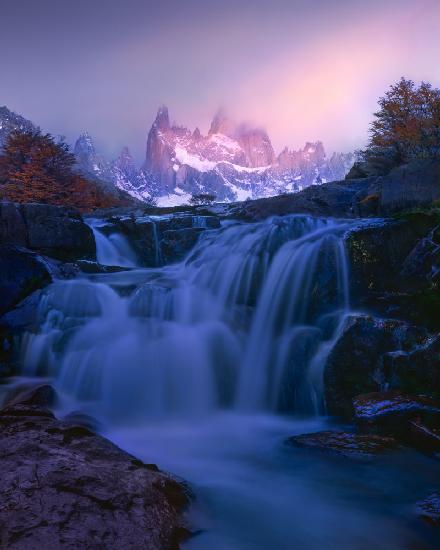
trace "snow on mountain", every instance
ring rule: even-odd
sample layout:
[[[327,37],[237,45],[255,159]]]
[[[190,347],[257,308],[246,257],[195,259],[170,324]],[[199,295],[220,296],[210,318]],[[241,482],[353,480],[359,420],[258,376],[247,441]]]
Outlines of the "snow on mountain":
[[[162,105],[148,135],[146,157],[143,168],[158,184],[158,204],[182,201],[184,196],[202,193],[214,194],[218,201],[231,201],[270,196],[287,192],[294,192],[311,185],[344,178],[354,161],[353,154],[335,154],[327,158],[322,142],[306,143],[304,149],[297,151],[285,150],[276,158],[270,139],[265,130],[241,123],[237,124],[229,119],[222,109],[214,117],[207,137],[203,136],[198,129],[193,132],[184,127],[170,124],[168,109]]]
[[[193,194],[210,194],[215,196],[217,201],[237,201],[299,191],[305,187],[344,178],[354,161],[354,154],[335,153],[327,158],[322,142],[306,143],[303,149],[292,151],[286,148],[276,157],[269,136],[265,130],[245,123],[236,123],[227,116],[224,110],[219,110],[214,117],[207,135],[202,135],[198,127],[192,132],[185,127],[171,124],[167,107],[162,105],[148,134],[145,162],[141,168],[137,167],[128,149],[124,147],[118,159],[108,162],[97,152],[92,137],[86,132],[80,135],[74,147],[78,170],[112,193],[123,191],[142,201],[153,202],[163,206],[177,205],[187,203]],[[28,131],[36,128],[31,122],[4,107],[0,107],[0,150],[8,134],[13,130]]]
[[[293,152],[285,148],[276,158],[270,140],[265,130],[245,124],[236,124],[227,117],[224,111],[219,111],[214,118],[207,136],[203,136],[197,127],[192,133],[188,128],[171,124],[167,107],[161,106],[148,135],[146,157],[142,168],[137,168],[127,148],[123,149],[121,155],[114,162],[106,163],[96,152],[89,134],[82,134],[76,144],[75,151],[79,165],[83,171],[110,182],[138,199],[156,202],[160,206],[173,206],[187,203],[193,194],[213,194],[217,201],[238,201],[299,191],[305,187],[344,178],[354,161],[354,155],[337,153],[327,158],[322,142],[307,143],[303,149]]]

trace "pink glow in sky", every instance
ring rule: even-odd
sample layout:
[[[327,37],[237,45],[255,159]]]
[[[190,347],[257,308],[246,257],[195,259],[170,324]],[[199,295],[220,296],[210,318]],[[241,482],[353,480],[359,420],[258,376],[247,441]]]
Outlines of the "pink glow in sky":
[[[140,161],[143,157],[147,132],[159,104],[166,103],[177,122],[206,132],[213,114],[222,105],[237,118],[251,121],[266,127],[278,151],[285,145],[298,148],[307,140],[323,140],[329,150],[349,150],[363,146],[367,137],[368,125],[380,94],[403,75],[416,81],[427,80],[440,87],[440,0],[229,0],[165,0],[161,2],[150,0],[105,0],[66,2],[51,0],[4,0],[0,47],[9,54],[2,60],[0,102],[38,123],[46,130],[65,135],[72,142],[84,128],[95,136],[99,147],[109,156],[116,155],[123,145],[128,145]],[[15,40],[17,27],[23,40]]]

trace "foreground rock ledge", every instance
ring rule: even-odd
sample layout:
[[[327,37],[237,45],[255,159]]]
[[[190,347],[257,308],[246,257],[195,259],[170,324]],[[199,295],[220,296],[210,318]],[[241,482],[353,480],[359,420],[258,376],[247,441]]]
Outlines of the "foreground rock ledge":
[[[180,513],[188,501],[184,487],[165,474],[158,471],[154,465],[145,465],[100,436],[94,434],[86,428],[59,421],[44,407],[27,402],[21,403],[14,402],[0,411],[0,454],[2,469],[0,480],[0,547],[11,549],[33,549],[54,548],[73,549],[84,548],[169,550],[178,548],[179,542],[186,533]]]

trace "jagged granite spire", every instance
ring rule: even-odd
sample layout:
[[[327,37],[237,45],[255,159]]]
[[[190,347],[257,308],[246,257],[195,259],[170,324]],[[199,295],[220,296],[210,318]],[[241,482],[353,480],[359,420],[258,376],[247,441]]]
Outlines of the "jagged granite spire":
[[[166,105],[161,105],[163,106],[160,106],[157,113],[156,118],[153,124],[154,127],[159,130],[169,130],[170,128],[170,122],[168,109]]]
[[[209,135],[218,134],[222,134],[233,138],[235,134],[236,130],[236,126],[234,122],[230,119],[225,109],[221,106],[216,113],[212,121],[209,132]]]

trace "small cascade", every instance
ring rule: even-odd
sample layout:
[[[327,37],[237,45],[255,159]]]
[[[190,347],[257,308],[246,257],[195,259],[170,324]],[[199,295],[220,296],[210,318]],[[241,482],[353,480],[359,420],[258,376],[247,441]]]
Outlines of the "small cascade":
[[[136,255],[130,245],[128,240],[124,235],[117,233],[113,233],[107,236],[99,230],[99,224],[95,221],[90,224],[90,226],[94,235],[96,246],[97,260],[100,264],[105,265],[125,267],[137,267],[137,260]]]
[[[163,263],[163,261],[161,252],[159,236],[157,224],[154,220],[152,220],[153,234],[155,250],[155,266],[160,267]]]
[[[97,282],[96,277],[56,282],[48,288],[40,305],[41,328],[38,334],[27,335],[23,343],[23,357],[26,373],[54,376],[61,391],[97,409],[97,414],[119,419],[195,415],[224,408],[237,409],[315,413],[323,411],[323,391],[322,376],[326,358],[338,336],[349,308],[348,273],[343,237],[350,224],[305,216],[287,216],[253,224],[234,223],[203,234],[188,258],[179,265],[104,275]],[[131,266],[135,263],[128,251],[94,227],[99,262]]]

